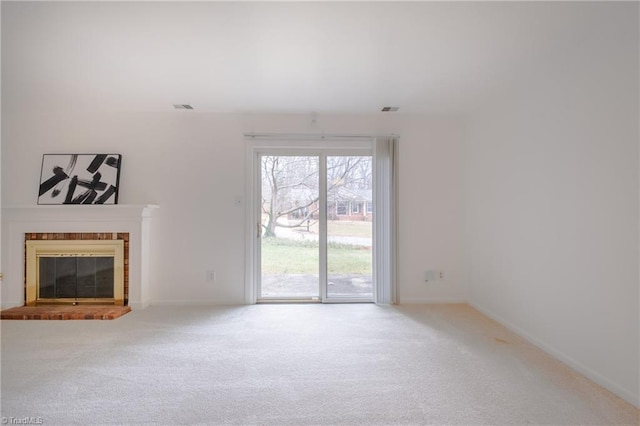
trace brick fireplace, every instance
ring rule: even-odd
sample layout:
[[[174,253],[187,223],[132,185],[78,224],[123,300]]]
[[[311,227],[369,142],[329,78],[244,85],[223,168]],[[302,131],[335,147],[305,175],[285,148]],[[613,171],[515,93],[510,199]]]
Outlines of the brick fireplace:
[[[26,247],[25,254],[25,285],[26,305],[31,306],[46,304],[77,304],[128,305],[128,277],[129,233],[26,233],[25,238]],[[78,273],[82,269],[85,275],[80,277]],[[92,265],[91,270],[87,270],[87,265]]]
[[[3,207],[2,212],[3,237],[2,256],[3,279],[1,303],[3,308],[25,305],[27,292],[25,285],[26,271],[25,258],[27,241],[78,240],[123,240],[125,245],[125,262],[124,303],[134,308],[143,308],[149,305],[151,298],[150,268],[151,248],[151,220],[158,206],[152,205],[83,205],[63,206],[37,206]]]

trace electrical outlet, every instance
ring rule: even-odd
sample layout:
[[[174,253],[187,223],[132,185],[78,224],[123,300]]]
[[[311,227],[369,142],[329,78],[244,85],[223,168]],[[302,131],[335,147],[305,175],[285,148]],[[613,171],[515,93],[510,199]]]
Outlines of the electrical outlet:
[[[216,272],[213,270],[208,270],[206,273],[206,281],[209,282],[215,282],[216,280]]]
[[[440,280],[444,279],[444,273],[443,271],[435,270],[426,270],[428,271],[424,271],[424,281],[427,282],[431,282]]]

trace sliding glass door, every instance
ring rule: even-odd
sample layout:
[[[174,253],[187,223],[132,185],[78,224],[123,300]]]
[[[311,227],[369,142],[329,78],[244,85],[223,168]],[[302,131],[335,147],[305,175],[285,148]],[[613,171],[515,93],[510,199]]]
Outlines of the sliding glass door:
[[[269,155],[260,155],[261,194],[259,201],[261,222],[260,226],[261,256],[260,262],[261,272],[261,299],[297,299],[320,300],[320,286],[319,205],[320,199],[319,156],[303,156]]]
[[[371,156],[326,156],[327,216],[326,236],[327,244],[326,250],[327,256],[327,298],[360,298],[373,300],[373,258],[372,254],[373,238],[373,199],[372,160]]]
[[[374,294],[373,265],[373,167],[370,151],[345,154],[322,150],[312,155],[302,155],[293,151],[258,152],[259,177],[258,192],[259,220],[256,233],[259,260],[258,289],[257,300],[298,300],[331,302],[350,301],[372,301]]]

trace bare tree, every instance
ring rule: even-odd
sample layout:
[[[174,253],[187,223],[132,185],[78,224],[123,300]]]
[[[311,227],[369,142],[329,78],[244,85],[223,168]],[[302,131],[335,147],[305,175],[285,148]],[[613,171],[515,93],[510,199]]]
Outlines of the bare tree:
[[[318,196],[318,170],[317,157],[262,156],[262,210],[266,216],[266,224],[263,224],[263,237],[274,237],[276,226],[294,227],[299,226],[313,214],[318,208],[310,209],[313,205],[317,206]],[[299,219],[297,224],[285,224],[278,220],[283,217],[289,217],[293,212],[306,212],[305,217]],[[295,198],[290,196],[296,194]]]
[[[262,224],[264,237],[274,237],[276,228],[281,227],[296,228],[316,220],[319,207],[319,172],[318,157],[310,156],[270,156],[266,155],[261,158],[262,166],[262,211],[266,219]],[[327,187],[328,199],[332,199],[341,187],[349,186],[359,188],[371,174],[371,164],[370,157],[339,156],[329,156],[327,160]],[[287,218],[286,224],[281,218]]]

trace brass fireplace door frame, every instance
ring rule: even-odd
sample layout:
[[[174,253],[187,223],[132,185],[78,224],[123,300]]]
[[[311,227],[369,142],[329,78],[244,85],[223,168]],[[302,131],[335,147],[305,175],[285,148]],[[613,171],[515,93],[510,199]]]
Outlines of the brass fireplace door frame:
[[[25,273],[26,283],[26,306],[33,306],[40,304],[105,304],[124,305],[124,240],[28,240],[26,244],[26,269]],[[40,299],[38,292],[38,260],[40,256],[51,257],[76,257],[89,256],[114,257],[114,298],[99,299],[95,298],[80,298]]]

